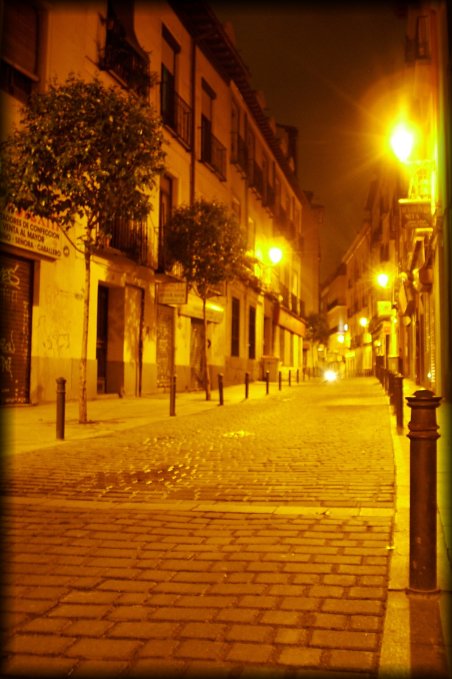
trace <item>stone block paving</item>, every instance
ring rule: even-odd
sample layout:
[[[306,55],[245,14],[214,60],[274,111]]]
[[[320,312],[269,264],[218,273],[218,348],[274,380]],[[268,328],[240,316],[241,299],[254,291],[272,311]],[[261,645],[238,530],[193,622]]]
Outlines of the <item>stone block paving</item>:
[[[3,477],[3,676],[203,676],[282,676],[377,677],[383,630],[393,527],[394,468],[387,406],[375,381],[363,380],[359,389],[345,386],[340,392],[322,385],[297,389],[257,402],[241,403],[88,441],[18,455],[8,460]]]
[[[302,505],[393,507],[394,497],[394,464],[387,402],[377,381],[355,381],[331,389],[321,384],[308,384],[256,401],[243,402],[178,419],[172,418],[128,431],[119,431],[112,436],[84,441],[68,442],[64,445],[9,457],[5,465],[7,472],[1,482],[4,492],[29,496],[49,495],[69,499],[92,499],[146,501],[153,499],[261,502]]]
[[[4,573],[3,610],[7,634],[4,649],[8,658],[3,671],[6,676],[29,672],[81,676],[94,668],[130,676],[171,670],[181,674],[214,667],[238,676],[243,668],[304,669],[357,672],[362,676],[375,676],[383,628],[392,517],[283,516],[235,512],[160,511],[98,507],[82,510],[67,504],[51,510],[40,504],[11,503],[4,515],[4,550],[11,555]]]

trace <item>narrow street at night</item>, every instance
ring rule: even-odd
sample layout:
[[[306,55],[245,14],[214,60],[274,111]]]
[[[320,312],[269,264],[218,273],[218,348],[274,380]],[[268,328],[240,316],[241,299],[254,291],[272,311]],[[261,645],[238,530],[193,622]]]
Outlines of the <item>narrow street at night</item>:
[[[250,385],[250,398],[246,401],[237,386],[225,391],[225,406],[192,399],[189,411],[172,417],[163,414],[138,427],[114,431],[113,419],[104,435],[99,430],[95,438],[60,442],[43,448],[10,454],[6,459],[2,481],[4,498],[3,591],[5,655],[4,676],[173,676],[255,676],[392,676],[395,669],[407,672],[412,661],[408,604],[403,590],[391,591],[391,566],[407,571],[406,536],[398,523],[396,489],[407,483],[398,464],[388,400],[378,381],[374,377],[343,380],[333,384],[312,380],[264,393],[262,383]],[[418,667],[447,677],[438,615],[430,628],[427,655],[418,654]],[[116,421],[121,421],[121,400],[103,402],[106,409],[117,408]],[[39,426],[31,425],[39,441]]]

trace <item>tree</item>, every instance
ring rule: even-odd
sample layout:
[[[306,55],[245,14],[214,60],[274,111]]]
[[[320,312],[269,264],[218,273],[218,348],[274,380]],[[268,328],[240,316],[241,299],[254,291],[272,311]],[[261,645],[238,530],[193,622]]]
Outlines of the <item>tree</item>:
[[[83,230],[79,241],[85,262],[83,321],[79,390],[79,422],[87,423],[87,395],[86,390],[91,254],[102,235],[110,232],[115,219],[128,220],[143,220],[151,209],[151,192],[163,167],[161,120],[147,102],[133,94],[105,87],[97,78],[88,83],[71,74],[62,85],[52,81],[47,91],[34,93],[23,110],[19,126],[1,146],[2,177],[0,200],[4,206],[10,205],[56,221],[64,232],[77,225]]]
[[[311,355],[313,367],[314,367],[314,344],[321,344],[328,345],[330,333],[327,318],[323,313],[310,313],[307,318],[307,330],[306,337],[311,343]]]
[[[181,265],[183,276],[202,300],[203,304],[203,363],[206,400],[210,400],[210,377],[207,361],[207,328],[206,307],[207,299],[218,294],[219,283],[236,279],[246,279],[248,269],[245,239],[235,215],[222,203],[199,198],[191,205],[180,205],[173,213],[165,227],[165,264],[170,267],[176,262]]]

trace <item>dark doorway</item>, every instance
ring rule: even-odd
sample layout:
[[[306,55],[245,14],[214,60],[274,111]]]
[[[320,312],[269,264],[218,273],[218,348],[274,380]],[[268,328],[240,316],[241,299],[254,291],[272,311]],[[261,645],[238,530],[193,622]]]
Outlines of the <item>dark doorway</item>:
[[[31,260],[11,256],[2,253],[0,257],[0,293],[2,309],[0,321],[1,400],[1,404],[12,404],[29,403],[30,397],[31,337],[33,264]]]
[[[108,313],[109,291],[106,286],[99,285],[98,290],[97,332],[96,350],[97,370],[97,393],[106,393],[107,389],[107,360],[108,338]]]

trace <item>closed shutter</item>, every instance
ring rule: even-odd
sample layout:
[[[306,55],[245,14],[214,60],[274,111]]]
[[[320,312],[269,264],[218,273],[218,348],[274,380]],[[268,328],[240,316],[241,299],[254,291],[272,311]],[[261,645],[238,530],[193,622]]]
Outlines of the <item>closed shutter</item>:
[[[2,52],[2,56],[15,67],[29,75],[35,75],[37,72],[37,60],[39,21],[38,13],[36,8],[28,2],[17,0],[13,2],[7,1],[4,5],[4,26]]]
[[[18,258],[2,253],[0,257],[0,293],[2,312],[0,319],[0,404],[13,404],[28,403],[30,394],[31,330],[32,298],[33,261]]]

